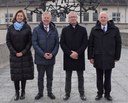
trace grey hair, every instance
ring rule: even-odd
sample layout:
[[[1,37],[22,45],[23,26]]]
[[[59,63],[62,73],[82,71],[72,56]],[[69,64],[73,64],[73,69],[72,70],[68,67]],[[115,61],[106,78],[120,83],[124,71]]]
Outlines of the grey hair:
[[[51,12],[45,11],[47,12],[43,12],[42,17],[46,15],[50,16],[51,18],[51,15],[52,17]]]
[[[77,16],[77,13],[74,11],[70,11],[68,15],[69,18],[72,14]]]

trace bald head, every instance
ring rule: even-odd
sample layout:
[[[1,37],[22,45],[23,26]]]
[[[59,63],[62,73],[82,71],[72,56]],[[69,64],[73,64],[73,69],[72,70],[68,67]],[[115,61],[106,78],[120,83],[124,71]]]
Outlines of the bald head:
[[[99,20],[101,24],[102,25],[106,25],[108,20],[108,16],[107,12],[103,11],[101,12],[100,12],[99,16]]]

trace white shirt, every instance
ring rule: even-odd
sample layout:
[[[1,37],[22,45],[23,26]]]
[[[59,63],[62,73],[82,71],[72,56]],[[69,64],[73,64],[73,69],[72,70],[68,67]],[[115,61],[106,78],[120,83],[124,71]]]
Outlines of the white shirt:
[[[101,26],[102,31],[104,26],[105,28],[105,33],[107,30],[107,23],[105,26],[101,25]]]
[[[45,26],[44,24],[44,29],[47,28],[47,32],[49,32],[49,28],[50,30],[49,25],[47,26]]]

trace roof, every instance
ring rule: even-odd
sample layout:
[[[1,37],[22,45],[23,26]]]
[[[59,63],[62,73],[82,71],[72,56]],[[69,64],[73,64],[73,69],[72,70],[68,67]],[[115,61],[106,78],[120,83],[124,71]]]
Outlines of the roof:
[[[31,6],[39,5],[42,3],[40,2],[44,0],[0,0],[0,6],[2,7],[3,5],[3,7],[8,5],[9,6],[25,6],[29,4],[30,2]],[[107,5],[109,6],[112,5],[110,6],[120,5],[124,6],[128,5],[128,0],[93,0],[95,1],[99,1],[100,5],[107,6]],[[88,2],[90,2],[90,0],[85,0]]]
[[[124,6],[128,5],[128,0],[100,0],[100,5],[109,5],[107,6],[111,5],[115,6],[116,5],[123,5],[121,6],[125,5]]]

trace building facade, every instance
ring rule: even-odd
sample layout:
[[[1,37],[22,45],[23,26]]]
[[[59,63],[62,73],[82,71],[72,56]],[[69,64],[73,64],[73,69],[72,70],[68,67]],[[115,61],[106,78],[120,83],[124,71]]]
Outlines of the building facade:
[[[114,3],[114,1],[112,0],[108,0],[109,3],[105,3],[104,1],[106,0],[102,0],[100,4],[97,8],[97,12],[90,10],[89,10],[86,12],[82,12],[82,16],[81,17],[79,15],[78,20],[80,23],[80,17],[82,22],[83,23],[95,23],[98,18],[99,12],[103,11],[107,11],[110,19],[112,19],[116,22],[114,23],[128,23],[128,6],[126,2],[128,2],[128,1],[125,0],[125,2],[122,1],[121,3],[117,2],[119,3]],[[10,24],[12,19],[14,16],[17,10],[21,9],[24,10],[27,16],[29,24],[30,23],[36,23],[40,22],[41,18],[41,14],[39,14],[33,13],[33,14],[29,11],[23,9],[28,5],[24,2],[17,2],[20,0],[13,0],[13,2],[10,1],[12,0],[8,0],[8,4],[7,2],[3,2],[0,0],[0,24]],[[52,20],[56,23],[67,23],[68,21],[68,19],[66,17],[67,15],[63,16],[61,16],[59,17],[53,16]],[[34,4],[30,5],[29,9],[32,10],[36,8],[39,4],[38,0],[37,1],[37,3],[36,1],[34,6]],[[50,2],[46,5],[52,4],[52,2]],[[60,5],[62,5],[61,3],[60,1]],[[78,14],[80,14],[79,11]],[[78,8],[79,10],[79,7]]]

